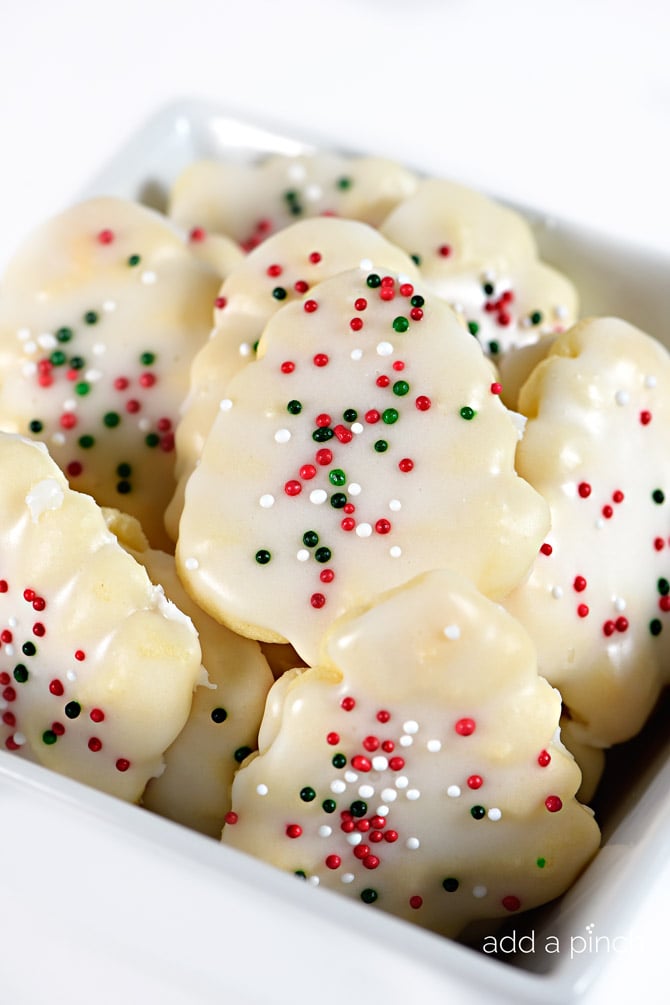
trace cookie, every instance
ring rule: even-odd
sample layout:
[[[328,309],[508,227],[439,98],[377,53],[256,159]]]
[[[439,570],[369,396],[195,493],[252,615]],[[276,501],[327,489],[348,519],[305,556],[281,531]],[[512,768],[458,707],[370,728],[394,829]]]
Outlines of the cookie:
[[[425,283],[454,308],[468,328],[499,367],[506,400],[513,405],[516,393],[537,359],[536,345],[569,327],[577,317],[578,301],[576,289],[568,278],[539,259],[535,239],[529,226],[519,213],[470,188],[443,179],[426,179],[419,184],[415,193],[397,206],[380,226],[381,232],[391,241],[411,253],[419,266]]]
[[[163,513],[174,491],[174,433],[180,405],[188,390],[188,371],[192,357],[211,332],[214,300],[220,284],[218,271],[194,255],[175,227],[157,213],[132,202],[114,198],[97,198],[78,204],[43,225],[24,243],[5,272],[0,299],[0,428],[44,441],[74,488],[91,494],[102,505],[122,508],[138,518],[153,545],[171,547],[163,527]]]
[[[318,218],[294,223],[268,239],[233,270],[222,287],[216,301],[215,326],[210,338],[195,356],[191,369],[189,393],[182,409],[176,436],[176,471],[178,485],[166,514],[166,526],[171,537],[176,541],[185,485],[200,457],[205,440],[217,413],[228,382],[242,367],[255,360],[257,343],[267,322],[280,307],[294,300],[307,300],[315,283],[367,261],[369,269],[391,268],[401,271],[413,282],[418,274],[410,258],[367,225],[353,220]]]
[[[4,474],[0,491],[0,644],[3,658],[0,668],[0,743],[7,749],[79,781],[126,800],[138,801],[149,779],[162,770],[162,755],[185,725],[201,666],[199,641],[192,623],[149,579],[143,567],[121,548],[107,527],[101,511],[90,496],[75,492],[42,444],[2,432],[0,436],[0,466]]]
[[[376,605],[334,624],[323,643],[317,667],[284,675],[272,689],[259,741],[259,752],[236,774],[231,810],[223,834],[223,842],[324,887],[446,935],[455,936],[471,921],[509,916],[551,900],[567,889],[598,849],[599,833],[593,814],[574,799],[581,773],[559,738],[560,695],[537,673],[532,641],[514,619],[456,574],[439,569],[383,596]]]
[[[178,177],[170,193],[168,215],[187,231],[198,229],[231,237],[246,251],[251,250],[272,234],[303,218],[321,216],[337,216],[359,220],[377,226],[395,205],[413,192],[416,186],[416,176],[409,170],[387,159],[378,157],[351,157],[324,152],[295,155],[275,154],[257,163],[249,164],[203,160],[192,163]]]
[[[107,524],[123,545],[146,569],[153,583],[160,584],[169,599],[190,617],[198,633],[206,679],[195,690],[188,720],[164,755],[164,769],[159,777],[151,779],[141,799],[145,808],[212,837],[220,838],[226,812],[230,810],[230,789],[234,772],[242,761],[256,748],[258,732],[268,691],[273,682],[273,675],[258,643],[236,635],[201,611],[186,594],[176,574],[174,558],[169,554],[150,548],[135,521],[115,511],[106,511]]]
[[[549,527],[546,503],[513,469],[519,432],[514,417],[501,402],[493,367],[447,305],[394,274],[357,268],[315,285],[308,298],[285,306],[269,321],[259,345],[257,361],[230,381],[201,458],[188,483],[176,554],[181,579],[198,604],[238,632],[264,641],[289,642],[309,666],[316,660],[320,638],[336,617],[424,570],[446,566],[468,575],[485,594],[498,599],[510,591],[527,572]]]
[[[604,748],[634,736],[643,725],[668,677],[670,628],[670,354],[658,342],[618,318],[599,318],[582,322],[557,339],[546,360],[537,367],[523,389],[520,404],[529,421],[517,454],[518,471],[545,497],[551,509],[552,527],[538,554],[529,579],[503,603],[524,624],[537,645],[540,671],[560,690],[572,722],[571,731],[578,743]]]

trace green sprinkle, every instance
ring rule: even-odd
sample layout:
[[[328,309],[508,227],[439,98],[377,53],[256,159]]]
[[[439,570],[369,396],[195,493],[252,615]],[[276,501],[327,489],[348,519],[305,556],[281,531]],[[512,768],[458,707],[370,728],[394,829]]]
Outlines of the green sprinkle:
[[[500,347],[498,341],[493,340],[488,343],[488,350],[491,355],[497,355],[500,351]]]
[[[52,745],[56,743],[57,739],[57,734],[52,730],[46,730],[42,735],[42,740],[45,745]]]
[[[160,442],[160,436],[156,433],[153,432],[148,434],[145,438],[145,443],[147,446],[152,448],[157,446]]]
[[[67,327],[60,327],[56,332],[56,340],[62,343],[65,343],[71,340],[73,336],[73,333],[71,329]]]
[[[475,417],[477,413],[472,407],[468,406],[463,406],[460,410],[459,414],[464,420],[469,421]]]
[[[319,547],[315,552],[314,556],[315,560],[321,563],[325,563],[329,561],[332,557],[332,553],[330,549],[326,547]]]
[[[79,438],[78,442],[79,446],[83,449],[89,449],[94,446],[95,440],[93,436],[88,434],[84,434]]]
[[[480,805],[476,805],[471,808],[470,812],[472,817],[477,820],[482,819],[486,815],[486,811],[484,807]]]
[[[483,291],[487,296],[491,296],[494,292],[495,288],[493,284],[489,282],[485,282],[482,286]]]
[[[43,424],[40,420],[34,419],[29,424],[29,431],[36,434],[41,432],[43,429]]]
[[[139,264],[141,260],[141,256],[138,254],[133,254],[127,259],[127,263],[130,267],[134,267]]]
[[[327,813],[332,813],[336,811],[337,805],[334,799],[326,799],[322,804],[322,809]]]
[[[392,389],[394,394],[398,396],[405,396],[410,391],[410,385],[405,380],[400,380],[395,382]]]
[[[390,425],[398,421],[399,415],[398,411],[394,408],[385,409],[381,416],[384,423]]]
[[[261,549],[256,552],[255,557],[257,563],[263,565],[268,564],[271,560],[271,554],[267,549]]]
[[[28,680],[29,674],[28,670],[23,664],[19,664],[14,668],[13,675],[15,680],[19,683],[24,683]]]
[[[84,358],[80,356],[72,356],[69,362],[69,368],[76,370],[83,369],[86,364]]]
[[[393,330],[397,333],[405,333],[409,328],[409,321],[406,317],[402,316],[398,316],[393,320],[392,325]]]
[[[334,469],[329,472],[329,481],[334,485],[339,487],[346,483],[346,475],[342,469]]]
[[[103,417],[103,421],[104,425],[108,428],[114,428],[118,426],[121,420],[120,415],[116,412],[107,412]]]
[[[316,793],[314,789],[308,786],[301,789],[299,794],[302,801],[309,802],[313,801],[316,797]]]
[[[455,892],[459,887],[459,881],[454,878],[450,877],[446,878],[442,881],[442,885],[445,891],[451,893]]]
[[[234,753],[234,759],[238,764],[245,760],[253,750],[248,746],[240,746]]]
[[[30,641],[26,641],[22,646],[22,651],[24,655],[28,656],[32,656],[36,654],[37,650],[35,644]]]
[[[477,336],[479,332],[480,328],[479,324],[475,321],[468,321],[467,326],[469,331],[473,336]]]
[[[293,399],[287,403],[286,409],[290,414],[297,415],[302,411],[302,405],[300,401]]]
[[[340,769],[346,765],[347,761],[345,754],[338,753],[333,756],[332,761],[333,767]]]
[[[425,302],[424,297],[417,294],[412,296],[410,302],[411,306],[420,308],[424,306]]]
[[[255,340],[252,346],[253,352],[257,353],[259,342],[261,340]]]
[[[374,450],[379,453],[383,453],[387,450],[389,445],[386,440],[379,440],[374,443]]]
[[[421,264],[421,258],[419,254],[414,253],[410,255],[410,256],[415,265],[420,266]]]
[[[534,311],[530,316],[530,320],[533,325],[537,325],[541,323],[542,319],[542,313],[538,311]]]
[[[132,472],[132,468],[130,464],[123,462],[117,466],[116,471],[117,475],[122,478],[126,478],[130,476]]]
[[[116,483],[116,490],[118,493],[123,495],[128,494],[132,491],[132,486],[130,482],[124,479],[123,479]]]
[[[657,636],[661,634],[663,628],[662,623],[659,619],[653,619],[649,624],[649,631],[652,636]]]
[[[361,891],[360,897],[363,902],[367,904],[371,904],[375,902],[378,898],[378,892],[371,888],[366,888]]]
[[[210,716],[213,722],[217,724],[223,723],[227,719],[228,715],[227,711],[222,707],[215,707],[212,711]]]
[[[287,292],[285,288],[279,286],[272,289],[272,295],[275,299],[280,301],[285,299],[287,295]]]
[[[156,358],[156,354],[151,352],[143,352],[140,357],[140,363],[145,366],[151,365],[155,362]]]
[[[368,810],[368,806],[366,802],[362,800],[356,800],[351,803],[350,807],[350,811],[352,816],[360,818],[365,816]]]
[[[336,183],[336,187],[340,190],[344,191],[349,189],[353,184],[353,179],[347,176],[343,176],[338,179]]]
[[[307,873],[303,870],[295,870],[294,875],[299,878],[306,880],[307,876]]]
[[[85,313],[84,318],[85,323],[89,325],[93,325],[97,323],[99,318],[98,314],[94,311],[89,311]]]
[[[536,864],[538,868],[544,868],[546,864],[546,860],[544,857],[540,857],[536,860]]]
[[[670,592],[670,583],[667,579],[663,578],[659,578],[657,585],[658,593],[664,596]]]
[[[665,496],[663,490],[657,489],[652,492],[652,497],[653,501],[657,504],[662,504],[665,500]]]
[[[347,502],[347,498],[346,494],[342,493],[334,493],[330,499],[330,503],[333,508],[338,509],[343,508]]]
[[[347,408],[343,413],[343,417],[344,421],[350,422],[354,422],[358,417],[358,411],[352,408]]]
[[[81,705],[76,701],[70,701],[65,705],[64,710],[66,716],[70,719],[76,719],[80,715],[81,711]]]
[[[50,358],[50,362],[55,366],[59,366],[63,365],[66,361],[67,357],[65,353],[61,350],[55,350],[51,354]]]
[[[317,532],[309,530],[311,531],[306,531],[303,535],[303,544],[307,547],[314,547],[318,544],[319,538]]]
[[[90,392],[91,388],[90,384],[87,382],[80,382],[76,384],[74,389],[76,394],[80,396],[85,396]]]
[[[381,278],[378,274],[372,273],[367,276],[366,283],[369,288],[378,288],[381,284]]]
[[[325,427],[318,427],[312,434],[313,440],[317,442],[326,442],[332,438],[335,434],[332,428],[324,426]]]

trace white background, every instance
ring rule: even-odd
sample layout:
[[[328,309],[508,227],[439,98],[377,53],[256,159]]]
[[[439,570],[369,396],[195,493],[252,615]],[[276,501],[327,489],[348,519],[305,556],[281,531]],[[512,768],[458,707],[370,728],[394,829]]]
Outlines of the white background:
[[[567,218],[592,224],[615,237],[670,254],[670,4],[663,0],[403,0],[211,0],[118,0],[113,4],[67,0],[0,0],[0,262],[33,226],[71,201],[119,146],[163,104],[186,97],[211,99],[236,113],[331,137],[334,143],[391,156],[421,168],[469,182]],[[631,1000],[637,990],[649,1001],[662,1001],[661,977],[617,961],[595,997],[600,1001]],[[82,978],[95,966],[84,954],[73,963]],[[20,944],[14,942],[14,959],[21,960]],[[12,1001],[21,999],[18,984]]]
[[[670,251],[670,203],[668,196],[670,117],[670,5],[663,0],[333,0],[122,0],[86,4],[72,0],[0,0],[0,256],[6,255],[33,225],[67,203],[134,129],[165,102],[184,97],[212,98],[233,109],[331,136],[334,142],[396,157],[567,217],[596,225],[611,234]]]

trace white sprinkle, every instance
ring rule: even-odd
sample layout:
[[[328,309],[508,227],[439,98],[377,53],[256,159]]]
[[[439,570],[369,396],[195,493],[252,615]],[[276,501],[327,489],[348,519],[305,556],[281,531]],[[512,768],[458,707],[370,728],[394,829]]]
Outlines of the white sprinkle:
[[[275,502],[275,498],[271,493],[266,493],[261,496],[259,500],[259,505],[263,508],[267,509],[272,507]]]
[[[347,770],[344,775],[345,781],[352,784],[358,781],[359,776],[355,771]]]
[[[310,886],[317,887],[320,885],[320,878],[315,875],[308,877],[308,882]]]
[[[193,557],[188,557],[184,563],[185,568],[189,571],[194,571],[199,568],[199,562],[197,558]]]
[[[78,402],[74,399],[65,399],[63,403],[63,407],[64,411],[71,412],[77,409]]]
[[[7,620],[7,625],[11,628],[15,628],[18,624],[18,619],[14,616],[10,616]]]
[[[4,649],[5,655],[8,657],[13,657],[15,654],[15,649],[14,645],[10,644],[5,644]]]
[[[139,420],[138,424],[138,428],[143,432],[148,432],[151,428],[151,421],[148,417],[144,417]]]
[[[426,745],[428,752],[439,752],[442,746],[441,741],[437,739],[433,739],[428,741]]]
[[[455,785],[450,785],[447,790],[447,795],[452,798],[458,798],[461,794],[461,790],[459,786]]]
[[[219,408],[221,412],[225,412],[230,411],[233,405],[232,399],[225,398],[220,401]]]
[[[564,305],[556,305],[554,308],[554,312],[556,317],[564,321],[568,316],[569,313],[567,307]]]
[[[371,259],[365,258],[360,261],[359,266],[362,270],[369,271],[373,268],[373,263]]]
[[[338,794],[343,793],[346,789],[346,783],[339,779],[335,779],[330,784],[330,789],[333,793]]]
[[[617,405],[622,406],[628,404],[630,398],[629,394],[626,390],[622,389],[615,392],[615,401]]]
[[[301,549],[297,552],[296,557],[298,561],[303,562],[307,561],[310,557],[310,552],[306,549]]]
[[[358,361],[362,359],[363,355],[363,349],[357,348],[352,350],[350,354],[350,358],[354,361]]]
[[[239,354],[243,357],[247,357],[251,355],[252,348],[248,343],[244,342],[239,344]]]
[[[419,729],[418,723],[414,720],[409,720],[404,723],[402,728],[405,733],[412,734],[416,734]]]
[[[391,558],[397,558],[401,557],[402,553],[402,549],[398,545],[394,545],[389,548],[389,554]]]
[[[102,371],[97,369],[88,369],[85,374],[85,379],[89,382],[94,383],[101,379],[103,375]]]
[[[57,432],[52,435],[51,439],[54,444],[61,446],[65,444],[66,440],[65,433]]]
[[[375,791],[374,786],[368,784],[359,786],[358,793],[361,798],[370,798],[374,795]]]
[[[44,349],[53,349],[57,345],[57,341],[55,337],[52,333],[46,332],[38,335],[36,339],[39,346]]]
[[[30,338],[31,334],[30,329],[26,328],[19,328],[16,333],[19,340],[25,342]]]
[[[408,784],[409,784],[409,780],[407,776],[401,775],[396,778],[395,783],[395,787],[401,790],[407,788]]]
[[[605,525],[605,521],[603,518],[599,518],[595,521],[594,525],[596,529],[603,529]]]
[[[147,285],[151,285],[155,283],[157,279],[157,276],[155,272],[150,270],[145,270],[147,271],[142,272],[140,277],[143,284]]]
[[[349,844],[354,847],[361,843],[362,839],[362,834],[359,832],[353,832],[347,835],[346,839]]]
[[[420,790],[416,789],[408,789],[406,793],[406,798],[411,801],[415,801],[419,799],[421,795]]]
[[[327,825],[323,825],[318,828],[318,836],[325,838],[332,836],[332,827]]]
[[[501,819],[502,813],[500,809],[496,807],[490,808],[487,814],[488,818],[492,821],[497,821]]]
[[[297,161],[289,163],[287,174],[292,181],[298,182],[303,180],[306,176],[306,170],[305,165]]]
[[[386,356],[390,356],[393,352],[393,345],[389,342],[383,341],[378,344],[376,348],[377,354],[383,357]]]
[[[399,744],[404,747],[412,746],[413,740],[412,736],[408,735],[404,735],[400,737]]]
[[[388,758],[382,755],[378,755],[372,758],[372,766],[374,770],[379,771],[385,771],[388,767]]]
[[[94,343],[91,348],[93,355],[98,356],[104,355],[107,348],[105,343]]]
[[[342,874],[340,878],[341,878],[341,882],[345,884],[349,884],[353,882],[355,878],[354,874],[348,872]]]
[[[388,805],[380,804],[376,809],[376,815],[386,817],[390,811]]]
[[[644,379],[644,386],[649,389],[654,389],[657,385],[657,379],[655,375],[647,375]]]
[[[461,633],[460,627],[455,624],[449,624],[443,629],[443,633],[446,638],[450,640],[459,640]]]
[[[287,443],[291,438],[291,432],[285,428],[277,430],[274,436],[275,441],[279,444]]]
[[[110,313],[116,310],[117,305],[115,301],[111,300],[107,300],[102,303],[102,308],[106,313]]]
[[[364,426],[359,422],[354,422],[350,428],[352,433],[356,435],[361,434],[364,430]]]
[[[66,677],[69,682],[75,683],[78,679],[76,672],[72,670],[68,670],[66,673]]]
[[[16,732],[13,736],[13,739],[16,744],[20,746],[26,743],[26,739],[25,735],[20,732]]]
[[[258,795],[263,796],[267,795],[269,790],[267,784],[261,783],[256,786],[256,791]]]
[[[362,490],[361,484],[351,482],[348,487],[348,493],[351,495],[356,496],[360,494]]]
[[[62,506],[65,496],[63,486],[54,478],[46,478],[35,484],[25,498],[25,502],[31,514],[32,522],[37,523],[43,512],[57,510]]]
[[[327,499],[327,494],[326,490],[322,489],[315,489],[310,493],[309,498],[312,503],[316,505],[320,505],[324,503]]]
[[[420,846],[420,840],[416,837],[409,837],[406,842],[406,847],[410,850],[417,850]]]
[[[38,350],[35,341],[25,342],[23,349],[25,354],[33,354]],[[30,363],[21,369],[24,375],[29,376],[36,372],[36,364]]]
[[[304,188],[304,194],[307,200],[315,202],[323,196],[323,190],[320,185],[313,183]]]
[[[402,503],[397,499],[391,499],[388,504],[391,511],[396,512],[400,511],[402,507]]]
[[[363,538],[367,538],[371,536],[372,532],[372,526],[368,523],[362,523],[357,525],[355,533],[358,537]]]
[[[562,599],[564,592],[562,587],[557,585],[552,587],[551,592],[553,599]]]
[[[620,597],[614,597],[613,602],[615,609],[620,613],[625,610],[627,605],[625,599]]]
[[[381,791],[381,796],[383,800],[387,803],[394,802],[397,798],[397,792],[393,789],[387,788]]]
[[[472,893],[475,898],[482,899],[487,895],[488,891],[486,887],[482,885],[477,886],[473,887]]]

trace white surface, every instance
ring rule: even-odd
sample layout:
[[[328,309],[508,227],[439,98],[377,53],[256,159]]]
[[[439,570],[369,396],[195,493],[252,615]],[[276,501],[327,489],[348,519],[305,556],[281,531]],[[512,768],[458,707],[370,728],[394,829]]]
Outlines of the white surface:
[[[0,214],[0,260],[27,229],[74,197],[89,176],[147,116],[166,101],[189,96],[219,100],[231,108],[331,135],[335,142],[388,154],[455,177],[656,247],[670,249],[670,203],[667,196],[670,126],[670,6],[663,0],[507,0],[240,0],[120,0],[88,4],[77,0],[4,0],[0,25]]]
[[[567,0],[560,4],[474,0],[331,0],[330,4],[293,0],[246,0],[238,5],[197,0],[80,5],[26,0],[2,14],[0,36],[0,260],[11,251],[27,229],[74,198],[135,129],[168,100],[199,94],[237,112],[353,147],[389,154],[435,172],[441,171],[645,246],[670,252],[667,137],[670,118],[670,71],[665,50],[670,33],[670,8],[663,1]],[[665,1001],[662,929],[670,886],[666,835],[670,830],[668,770],[634,819],[644,830],[622,833],[603,860],[599,900],[574,898],[555,921],[575,937],[591,922],[613,938],[636,929],[630,951],[561,959],[556,976],[539,991],[530,978],[382,918],[371,927],[356,906],[339,899],[325,908],[294,880],[221,855],[223,848],[43,773],[4,755],[0,761],[1,944],[0,999],[16,1005],[49,1002],[234,1003],[238,1005],[309,1001],[309,986],[324,1004],[352,997],[394,1002],[494,1001],[571,1001],[581,991],[590,1005],[640,999]],[[662,319],[669,294],[657,284],[665,266],[656,269],[653,317]],[[630,275],[642,284],[649,271],[645,260]]]

